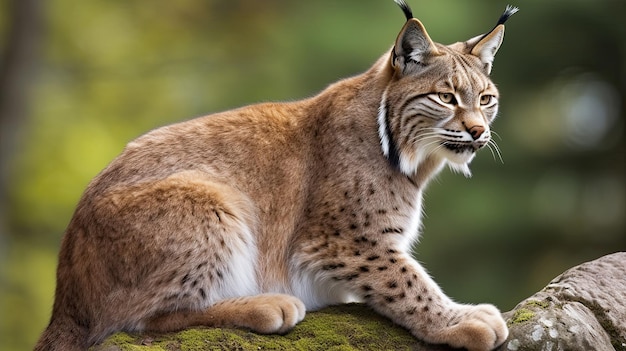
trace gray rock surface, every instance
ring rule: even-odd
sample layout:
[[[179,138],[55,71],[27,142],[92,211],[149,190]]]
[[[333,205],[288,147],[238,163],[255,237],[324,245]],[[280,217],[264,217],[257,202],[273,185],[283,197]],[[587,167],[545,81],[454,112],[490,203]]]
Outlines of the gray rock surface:
[[[510,331],[510,337],[499,350],[504,351],[556,351],[560,350],[577,351],[599,350],[597,351],[626,350],[626,251],[605,256],[599,259],[585,263],[568,270],[550,282],[544,289],[520,303],[511,311],[505,314]]]

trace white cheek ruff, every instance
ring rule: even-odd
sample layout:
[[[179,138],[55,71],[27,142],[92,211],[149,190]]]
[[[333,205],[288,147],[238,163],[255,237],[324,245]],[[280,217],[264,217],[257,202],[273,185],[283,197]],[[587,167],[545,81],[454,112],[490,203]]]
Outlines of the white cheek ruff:
[[[393,167],[399,168],[400,160],[399,151],[392,134],[389,118],[389,111],[386,102],[386,91],[382,96],[377,119],[379,130],[379,135],[381,143],[381,149]]]
[[[447,162],[448,167],[454,172],[463,174],[466,178],[470,178],[472,176],[471,171],[469,168],[469,163],[473,157],[472,155],[470,159],[467,163],[459,164],[454,163],[450,162]]]
[[[423,160],[426,155],[419,151],[415,151],[415,153],[411,155],[402,154],[400,157],[400,169],[402,173],[409,176],[415,173],[419,165]]]
[[[387,115],[387,108],[385,103],[386,97],[386,91],[382,97],[379,108],[379,112],[377,118],[379,135],[381,146],[384,156],[389,157],[389,144],[388,133],[387,128],[388,128],[386,119]]]

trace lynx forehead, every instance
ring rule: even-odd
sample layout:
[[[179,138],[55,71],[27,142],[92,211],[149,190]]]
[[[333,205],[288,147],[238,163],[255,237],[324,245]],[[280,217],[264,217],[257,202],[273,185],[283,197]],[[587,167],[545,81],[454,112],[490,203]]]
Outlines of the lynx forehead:
[[[115,332],[170,332],[194,326],[246,328],[259,333],[286,333],[304,318],[305,311],[351,301],[362,301],[427,342],[480,351],[491,350],[504,342],[509,332],[497,308],[491,305],[462,305],[447,297],[410,253],[420,228],[423,192],[428,182],[446,165],[469,176],[469,164],[478,150],[490,144],[490,124],[497,114],[498,92],[489,77],[495,54],[503,40],[505,20],[517,10],[509,6],[490,32],[449,46],[433,42],[404,1],[397,0],[407,19],[392,47],[366,73],[336,82],[313,98],[289,103],[265,103],[223,112],[160,128],[133,140],[87,187],[66,230],[59,255],[55,299],[51,320],[36,346],[35,351],[83,351]]]

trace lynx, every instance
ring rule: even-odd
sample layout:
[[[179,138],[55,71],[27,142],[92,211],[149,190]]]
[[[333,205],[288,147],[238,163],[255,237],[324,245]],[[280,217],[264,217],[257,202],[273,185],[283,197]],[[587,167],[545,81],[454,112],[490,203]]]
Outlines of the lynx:
[[[489,78],[494,56],[502,43],[505,22],[517,9],[508,6],[491,32],[448,46],[433,42],[404,0],[397,0],[407,19],[392,48],[363,74],[334,83],[314,97],[291,103],[264,103],[223,112],[156,129],[136,139],[88,185],[65,232],[59,256],[56,293],[51,319],[34,350],[85,350],[116,331],[143,332],[170,332],[194,326],[246,328],[259,333],[287,333],[311,310],[358,300],[407,329],[416,337],[430,343],[463,347],[472,351],[491,350],[504,342],[509,332],[497,308],[489,304],[465,305],[451,301],[410,254],[420,229],[422,194],[428,182],[446,166],[466,174],[477,151],[490,143],[490,126],[498,110],[498,91]]]

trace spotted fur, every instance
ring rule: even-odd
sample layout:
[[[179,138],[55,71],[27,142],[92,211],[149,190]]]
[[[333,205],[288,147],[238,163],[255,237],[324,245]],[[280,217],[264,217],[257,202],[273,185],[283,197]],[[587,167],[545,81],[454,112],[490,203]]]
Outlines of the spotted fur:
[[[195,326],[247,328],[260,333],[286,333],[304,317],[305,311],[351,301],[363,301],[425,341],[480,351],[493,349],[504,341],[509,331],[494,305],[459,305],[446,296],[410,254],[419,232],[422,212],[422,194],[428,182],[446,165],[469,176],[469,164],[477,151],[490,143],[490,124],[497,114],[498,92],[489,77],[494,55],[502,42],[504,17],[488,34],[447,46],[434,43],[404,1],[397,0],[408,19],[392,47],[364,74],[337,82],[313,98],[291,103],[269,103],[249,106],[159,128],[129,143],[123,152],[88,185],[67,228],[60,250],[55,301],[51,320],[36,346],[36,351],[85,350],[115,331],[168,332]]]

